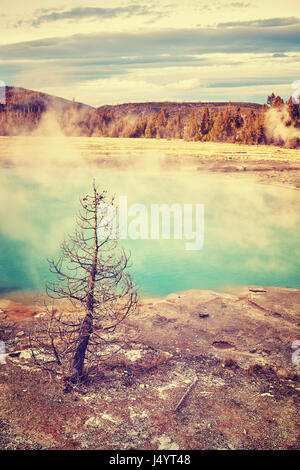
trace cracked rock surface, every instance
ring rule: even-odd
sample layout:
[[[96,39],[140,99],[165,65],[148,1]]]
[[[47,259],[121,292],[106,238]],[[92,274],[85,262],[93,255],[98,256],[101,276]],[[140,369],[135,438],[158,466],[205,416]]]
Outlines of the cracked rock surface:
[[[173,294],[164,298],[144,299],[139,305],[139,313],[131,317],[123,324],[121,333],[131,339],[131,343],[113,362],[104,364],[100,375],[92,378],[90,385],[85,385],[65,395],[59,382],[50,381],[32,364],[26,343],[26,325],[33,320],[26,309],[26,320],[19,320],[17,331],[7,344],[6,364],[0,365],[0,388],[2,405],[0,412],[0,449],[150,449],[164,450],[193,449],[299,449],[299,366],[292,361],[292,342],[300,340],[299,325],[300,290],[275,287],[248,286],[231,293],[192,290]],[[11,303],[2,301],[1,309],[12,309]],[[18,318],[22,308],[18,305]],[[38,314],[34,321],[41,321]]]

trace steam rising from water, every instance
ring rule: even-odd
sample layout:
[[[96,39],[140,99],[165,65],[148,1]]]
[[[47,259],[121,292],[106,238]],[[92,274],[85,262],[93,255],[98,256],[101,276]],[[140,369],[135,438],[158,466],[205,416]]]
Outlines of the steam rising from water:
[[[279,143],[282,142],[287,143],[291,139],[296,138],[300,139],[300,129],[290,124],[290,117],[288,109],[288,106],[285,104],[278,108],[271,108],[267,111],[265,119],[265,123],[267,134],[268,139],[274,139],[275,143]]]
[[[144,293],[159,294],[192,288],[216,288],[223,285],[240,284],[255,284],[295,286],[299,277],[299,254],[298,237],[300,220],[299,211],[299,193],[242,182],[225,180],[220,176],[191,172],[179,167],[174,171],[163,171],[166,154],[162,151],[144,151],[142,140],[139,148],[135,143],[135,152],[127,139],[64,138],[50,116],[41,124],[50,136],[3,138],[7,145],[3,150],[9,166],[0,170],[0,212],[1,258],[0,287],[9,287],[19,282],[20,286],[41,289],[48,272],[46,258],[56,254],[64,235],[73,232],[79,198],[90,192],[93,178],[100,187],[118,196],[127,196],[129,203],[205,204],[205,237],[204,248],[198,252],[186,252],[183,241],[169,240],[124,242],[132,253],[133,272]]]

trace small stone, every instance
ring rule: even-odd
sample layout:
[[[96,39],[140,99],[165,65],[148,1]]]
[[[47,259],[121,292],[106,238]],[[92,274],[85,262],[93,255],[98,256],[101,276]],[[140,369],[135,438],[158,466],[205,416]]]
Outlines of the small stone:
[[[16,352],[9,353],[8,356],[13,358],[14,357],[19,357],[21,353],[20,351],[16,351]]]
[[[22,350],[20,353],[19,357],[22,359],[31,359],[32,357],[32,353],[30,349],[28,350]]]
[[[283,368],[280,368],[277,372],[277,376],[280,378],[288,378],[289,376],[289,374],[287,370]]]
[[[158,450],[178,450],[179,448],[178,444],[177,443],[172,441],[170,437],[164,434],[154,439],[150,442],[154,443],[158,442]]]

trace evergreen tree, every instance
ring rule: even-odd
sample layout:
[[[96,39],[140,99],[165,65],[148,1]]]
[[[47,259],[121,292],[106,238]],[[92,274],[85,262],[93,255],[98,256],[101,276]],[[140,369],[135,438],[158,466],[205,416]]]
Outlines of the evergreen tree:
[[[208,139],[208,135],[212,128],[213,123],[212,122],[210,118],[210,115],[208,107],[205,107],[204,110],[201,121],[200,128],[202,136],[201,136],[203,140],[207,140]]]

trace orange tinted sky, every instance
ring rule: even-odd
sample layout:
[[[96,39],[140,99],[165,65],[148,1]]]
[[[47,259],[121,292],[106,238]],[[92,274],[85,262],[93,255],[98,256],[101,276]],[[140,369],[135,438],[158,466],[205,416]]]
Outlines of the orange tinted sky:
[[[300,79],[300,19],[297,15],[298,5],[295,0],[229,1],[157,1],[153,2],[103,1],[77,2],[43,1],[29,0],[25,4],[15,0],[3,0],[0,18],[1,35],[0,42],[0,79],[11,85],[26,87],[85,102],[92,105],[111,104],[133,101],[168,100],[175,101],[221,101],[230,100],[263,102],[272,91],[286,98],[292,93],[291,82]]]

